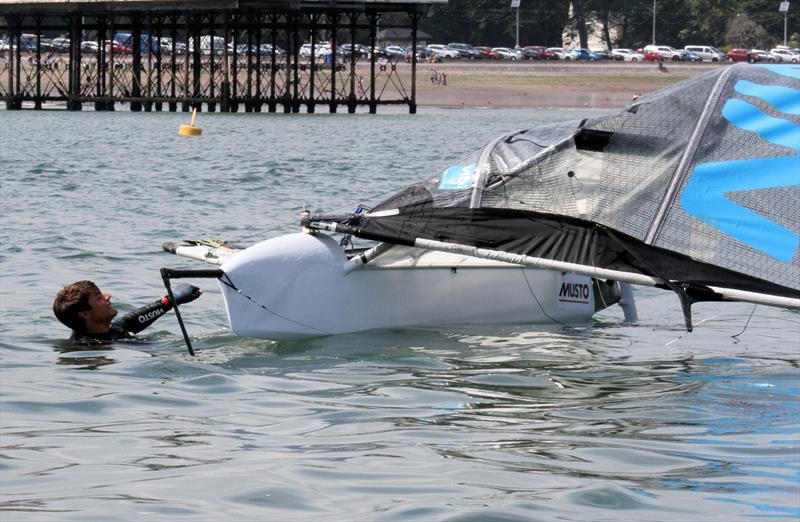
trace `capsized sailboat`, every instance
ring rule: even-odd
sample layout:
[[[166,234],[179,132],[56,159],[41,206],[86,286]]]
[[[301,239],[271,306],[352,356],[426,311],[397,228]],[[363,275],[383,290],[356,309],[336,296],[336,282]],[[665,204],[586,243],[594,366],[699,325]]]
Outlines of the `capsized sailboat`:
[[[220,265],[204,275],[219,278],[231,326],[240,335],[277,339],[296,338],[390,327],[446,327],[451,325],[521,323],[586,320],[596,311],[623,299],[629,319],[636,316],[627,284],[655,286],[676,292],[683,306],[687,329],[691,329],[691,304],[700,301],[743,301],[800,309],[800,67],[795,65],[740,65],[727,66],[645,96],[618,114],[563,123],[506,134],[429,179],[406,188],[374,207],[343,215],[302,215],[303,232],[271,239],[244,249],[202,241],[164,244],[166,251]],[[378,242],[373,248],[347,251],[329,235],[334,233]],[[170,278],[200,275],[165,269],[165,284]]]

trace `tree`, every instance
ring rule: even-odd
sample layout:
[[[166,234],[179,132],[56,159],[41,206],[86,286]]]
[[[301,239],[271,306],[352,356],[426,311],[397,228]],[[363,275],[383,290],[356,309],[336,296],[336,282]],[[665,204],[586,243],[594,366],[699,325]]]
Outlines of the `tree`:
[[[583,0],[572,0],[573,14],[575,18],[576,26],[579,38],[579,46],[582,48],[588,48],[588,42],[587,19],[584,11]]]
[[[767,30],[748,16],[740,13],[729,20],[725,36],[726,42],[735,47],[750,48],[768,48],[774,39]]]

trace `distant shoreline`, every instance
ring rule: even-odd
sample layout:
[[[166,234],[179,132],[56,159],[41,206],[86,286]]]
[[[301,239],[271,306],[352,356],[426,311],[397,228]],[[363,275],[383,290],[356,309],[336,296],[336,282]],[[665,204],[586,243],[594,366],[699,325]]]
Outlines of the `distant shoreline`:
[[[637,93],[643,95],[683,80],[730,65],[717,63],[665,63],[668,72],[661,72],[655,63],[550,61],[546,62],[528,62],[450,60],[443,63],[417,63],[416,102],[418,107],[476,107],[563,109],[617,109],[627,107]],[[375,80],[379,98],[384,84],[389,98],[396,98],[398,85],[407,97],[411,96],[411,65],[401,61],[392,72],[379,72]],[[431,77],[434,71],[447,77],[447,85],[432,82]],[[46,102],[43,109],[64,109],[66,102]],[[368,64],[359,64],[359,76],[369,75]],[[33,102],[24,102],[23,108],[33,109]],[[83,110],[93,110],[91,103],[86,103]],[[5,110],[5,104],[0,103],[0,110]],[[123,103],[116,110],[125,110]],[[367,110],[362,106],[358,112]]]
[[[646,94],[672,84],[728,65],[713,63],[665,63],[668,72],[660,72],[654,62],[635,63],[605,62],[590,63],[580,62],[494,62],[490,63],[449,61],[445,63],[432,64],[424,63],[418,64],[416,97],[418,106],[453,107],[587,108],[608,109],[626,107],[637,93]],[[430,82],[433,70],[447,75],[447,86]]]

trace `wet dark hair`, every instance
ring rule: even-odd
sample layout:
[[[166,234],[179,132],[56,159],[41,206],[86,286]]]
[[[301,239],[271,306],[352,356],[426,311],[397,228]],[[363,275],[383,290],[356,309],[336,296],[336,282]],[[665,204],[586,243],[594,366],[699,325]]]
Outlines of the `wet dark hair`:
[[[90,295],[99,291],[98,287],[91,281],[85,280],[70,284],[62,288],[56,295],[53,305],[53,311],[58,320],[63,324],[74,331],[79,333],[83,333],[86,327],[85,320],[79,316],[80,312],[90,310],[89,299]]]

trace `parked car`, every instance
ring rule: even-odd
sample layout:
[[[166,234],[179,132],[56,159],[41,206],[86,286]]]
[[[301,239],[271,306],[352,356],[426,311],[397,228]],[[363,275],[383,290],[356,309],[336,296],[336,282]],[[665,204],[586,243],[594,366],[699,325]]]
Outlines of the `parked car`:
[[[393,59],[396,58],[405,58],[407,52],[406,49],[400,46],[392,45],[383,47],[383,53],[385,57]]]
[[[110,41],[105,41],[105,50],[108,54],[112,52],[117,55],[124,54],[132,54],[133,51],[130,46],[124,45],[120,42],[116,40]]]
[[[542,46],[526,46],[521,48],[522,53],[524,54],[525,59],[530,60],[541,60],[546,59],[544,55],[546,51],[546,48]]]
[[[461,55],[457,50],[451,49],[446,46],[442,44],[430,44],[426,46],[428,50],[435,54],[435,55],[444,59],[448,58],[451,59],[460,59]]]
[[[324,57],[332,53],[329,44],[325,43],[323,44],[317,43],[314,47],[314,54],[315,58]],[[302,45],[299,51],[299,55],[305,57],[310,57],[312,53],[312,47],[310,43],[307,43]]]
[[[483,46],[479,46],[474,48],[479,51],[480,51],[483,59],[502,59],[502,57],[497,53],[493,51],[490,47]]]
[[[702,59],[699,55],[695,53],[687,50],[684,59],[685,61],[694,62],[700,62],[703,60]]]
[[[661,54],[657,52],[653,51],[647,51],[641,48],[635,51],[635,52],[644,56],[644,61],[651,61],[664,60]]]
[[[601,50],[589,51],[595,54],[602,60],[615,60],[616,58],[612,53],[612,52],[606,49]]]
[[[795,53],[793,50],[786,48],[780,47],[782,48],[774,48],[770,50],[770,53],[774,55],[779,56],[784,63],[796,63],[800,62],[800,54]]]
[[[506,47],[496,47],[491,49],[504,59],[511,60],[515,61],[524,59],[524,55],[522,52]]]
[[[61,37],[53,39],[54,50],[58,52],[68,52],[70,48],[70,40],[71,39]]]
[[[616,58],[623,61],[629,61],[636,62],[643,61],[645,58],[643,54],[634,51],[630,49],[624,48],[620,48],[612,50],[612,55]]]
[[[685,60],[687,56],[685,50],[679,50],[669,46],[657,45],[648,45],[643,48],[645,51],[656,52],[665,60],[678,61]]]
[[[551,47],[546,50],[552,53],[557,57],[556,59],[562,60],[566,59],[567,51],[560,47]]]
[[[564,60],[583,60],[598,61],[602,58],[597,54],[587,49],[581,48],[572,49],[566,56]]]
[[[96,41],[81,41],[81,52],[86,53],[97,53],[99,47]]]
[[[270,44],[266,43],[261,45],[258,49],[259,54],[263,57],[270,57],[274,47]],[[286,51],[278,46],[275,46],[275,52],[276,56],[286,56]]]
[[[726,55],[727,60],[731,62],[743,61],[746,62],[751,62],[755,61],[752,54],[748,49],[740,48],[734,48],[727,52]]]
[[[781,55],[775,54],[765,50],[755,49],[751,49],[750,52],[758,62],[778,63],[783,61],[783,57]]]
[[[684,47],[685,51],[694,53],[699,56],[702,60],[706,60],[714,62],[725,61],[727,57],[720,50],[712,46],[696,45],[688,45]]]
[[[476,50],[472,45],[463,43],[447,43],[447,48],[454,49],[459,52],[462,58],[471,59],[482,59],[482,55],[480,51]]]

